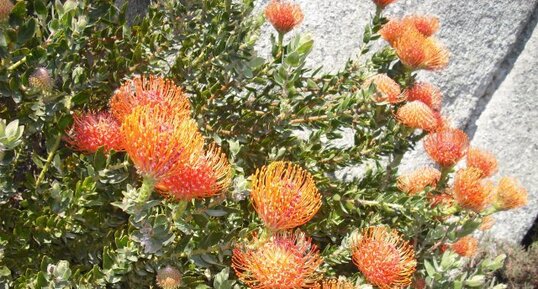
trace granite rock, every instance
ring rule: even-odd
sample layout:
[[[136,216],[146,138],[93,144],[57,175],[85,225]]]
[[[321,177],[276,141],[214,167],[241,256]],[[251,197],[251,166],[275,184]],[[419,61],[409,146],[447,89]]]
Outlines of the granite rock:
[[[474,146],[485,148],[496,153],[500,165],[497,177],[506,175],[517,177],[527,189],[529,194],[529,204],[525,207],[518,209],[495,214],[496,223],[489,233],[496,238],[504,239],[514,242],[520,242],[535,221],[538,215],[538,175],[535,168],[538,157],[538,101],[538,82],[534,81],[538,78],[538,58],[536,54],[538,47],[538,29],[535,29],[530,38],[508,74],[495,92],[476,122],[476,131],[472,142]]]

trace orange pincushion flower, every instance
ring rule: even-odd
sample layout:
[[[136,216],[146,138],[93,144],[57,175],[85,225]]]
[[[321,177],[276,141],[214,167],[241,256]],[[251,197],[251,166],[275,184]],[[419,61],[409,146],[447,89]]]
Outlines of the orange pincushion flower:
[[[420,101],[412,101],[407,103],[400,107],[396,113],[397,119],[403,124],[411,128],[420,129],[427,131],[434,131],[438,129],[442,124],[442,120],[439,113],[434,111],[424,103]]]
[[[439,111],[441,110],[442,100],[442,94],[439,88],[429,83],[422,82],[418,82],[414,84],[410,88],[406,89],[404,93],[408,101],[420,101],[424,103],[432,109],[432,110]]]
[[[110,100],[109,106],[112,114],[121,122],[135,107],[148,105],[151,106],[159,105],[168,107],[168,109],[173,109],[175,114],[186,116],[190,115],[190,103],[182,89],[174,84],[171,80],[166,80],[161,77],[155,76],[144,77],[136,76],[122,85],[114,94]]]
[[[284,34],[290,31],[295,27],[300,24],[303,20],[304,16],[299,5],[291,3],[286,0],[272,0],[267,6],[265,10],[265,16],[268,20],[278,32]]]
[[[438,17],[433,16],[415,15],[411,15],[413,16],[408,16],[403,19],[404,23],[413,27],[419,31],[423,35],[426,37],[430,37],[438,31],[440,26],[440,22]]]
[[[448,65],[449,59],[449,52],[434,38],[427,38],[416,29],[408,29],[403,31],[403,34],[395,41],[393,45],[399,58],[404,65],[411,69],[418,70],[416,69],[436,70],[443,69]]]
[[[330,279],[332,280],[324,280],[319,284],[314,288],[318,289],[353,289],[355,288],[354,284],[348,281],[342,280]]]
[[[178,200],[190,200],[196,198],[202,198],[214,196],[223,190],[229,187],[231,180],[231,169],[226,156],[219,147],[212,145],[202,157],[190,164],[184,164],[183,168],[173,175],[162,179],[155,187],[165,196]]]
[[[467,168],[457,171],[454,181],[454,197],[457,203],[463,208],[472,210],[476,212],[480,212],[486,208],[491,203],[491,199],[494,188],[491,183],[482,181],[481,173],[478,169],[472,168]]]
[[[397,103],[405,100],[401,96],[401,89],[399,84],[385,74],[378,74],[371,77],[367,80],[363,86],[364,88],[368,88],[372,83],[375,85],[377,91],[373,96],[376,102],[382,102]]]
[[[235,271],[238,278],[250,288],[257,289],[284,289],[307,288],[314,288],[321,277],[316,271],[322,262],[316,245],[312,244],[310,239],[306,238],[303,233],[296,232],[296,233],[285,232],[273,234],[269,240],[265,242],[255,239],[253,246],[243,245],[238,245],[233,251],[232,262],[232,266]]]
[[[476,148],[469,148],[467,155],[467,166],[476,168],[481,171],[483,177],[489,177],[494,174],[497,170],[497,161],[495,157],[492,153]]]
[[[393,19],[388,22],[380,29],[379,33],[383,39],[384,39],[392,45],[394,44],[397,39],[399,39],[399,38],[408,27],[401,20]]]
[[[459,161],[466,153],[469,143],[468,136],[462,130],[456,129],[444,129],[434,133],[431,133],[425,137],[424,143],[424,147],[429,156],[440,165],[444,167],[450,167]]]
[[[121,127],[121,130],[125,140],[124,145],[126,150],[137,169],[144,177],[148,177],[158,182],[162,179],[178,174],[184,166],[199,158],[203,153],[204,140],[198,129],[195,121],[189,118],[174,113],[168,108],[164,106],[140,106],[135,108],[124,120]]]
[[[391,4],[397,0],[372,0],[376,6],[381,7],[379,8],[384,8],[390,4]]]
[[[470,257],[474,256],[477,252],[478,246],[478,240],[471,236],[467,236],[460,239],[456,242],[451,245],[451,249],[456,253],[461,256],[466,257]]]
[[[495,219],[490,215],[488,215],[483,218],[481,223],[479,227],[479,230],[484,231],[486,231],[492,228],[495,223]]]
[[[302,225],[307,222],[314,216],[321,206],[321,196],[318,191],[311,175],[299,166],[289,162],[282,162],[274,162],[257,170],[252,180],[252,187],[251,196],[255,210],[268,228],[275,231],[294,228]]]
[[[123,149],[123,141],[120,129],[120,125],[111,114],[104,112],[98,113],[90,113],[74,116],[74,123],[67,133],[66,141],[76,150],[86,153],[95,153],[101,146],[106,153],[112,150],[119,151]]]
[[[362,231],[360,239],[353,245],[352,252],[352,257],[355,264],[370,283],[377,286],[382,289],[402,288],[410,285],[412,276],[416,269],[416,260],[414,254],[414,250],[410,244],[402,239],[398,232],[394,230],[390,230],[385,227],[369,227]]]
[[[524,187],[515,179],[510,177],[504,177],[500,179],[497,189],[496,202],[496,207],[502,210],[506,210],[518,208],[526,205],[528,201],[528,193]]]
[[[410,173],[402,175],[398,179],[397,185],[400,190],[410,195],[415,195],[420,192],[424,190],[427,186],[435,187],[440,179],[441,175],[441,172],[434,168],[428,167],[424,167],[416,170]]]

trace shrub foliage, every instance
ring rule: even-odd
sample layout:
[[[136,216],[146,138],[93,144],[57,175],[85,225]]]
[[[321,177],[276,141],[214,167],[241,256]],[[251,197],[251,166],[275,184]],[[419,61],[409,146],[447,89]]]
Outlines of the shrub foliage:
[[[286,33],[302,20],[300,8],[289,2],[272,1],[264,16],[275,26],[270,55],[259,58],[254,48],[264,18],[251,0],[169,0],[151,4],[145,16],[126,21],[126,6],[116,7],[113,1],[1,1],[0,31],[0,280],[4,288],[150,288],[245,288],[289,288],[323,286],[374,284],[380,288],[430,288],[504,287],[495,283],[492,273],[502,266],[502,257],[467,266],[474,245],[463,239],[479,227],[483,218],[496,211],[524,205],[525,191],[514,179],[505,179],[502,193],[485,179],[497,164],[479,155],[464,169],[455,173],[454,164],[465,156],[469,142],[463,132],[451,127],[439,110],[441,92],[417,79],[416,70],[440,70],[448,60],[448,52],[432,34],[438,29],[438,19],[421,15],[389,21],[383,14],[383,7],[395,1],[374,1],[377,7],[360,41],[361,49],[340,71],[328,73],[306,62],[315,42],[306,34]],[[188,98],[187,112],[172,105],[132,105],[132,113],[120,120],[108,114],[110,99],[122,85],[131,86],[137,75],[143,79],[160,79]],[[428,154],[441,166],[412,174],[397,171],[403,155],[425,136]],[[137,97],[168,97],[167,89],[147,86]],[[132,140],[128,145],[106,146],[113,137]],[[188,144],[190,130],[193,144],[199,135],[204,148]],[[86,127],[73,139],[73,130],[78,124]],[[211,195],[195,195],[194,189],[209,190]],[[391,44],[372,52],[375,43],[387,43]],[[346,174],[353,167],[361,173]],[[158,175],[154,163],[162,164]],[[112,134],[109,126],[119,125]]]

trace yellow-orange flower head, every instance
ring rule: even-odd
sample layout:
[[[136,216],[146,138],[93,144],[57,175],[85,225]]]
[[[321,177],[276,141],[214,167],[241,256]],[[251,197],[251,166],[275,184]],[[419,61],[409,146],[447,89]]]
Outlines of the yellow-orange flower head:
[[[418,15],[413,15],[411,16],[406,16],[403,20],[404,25],[409,25],[413,27],[419,31],[424,37],[429,37],[435,34],[439,30],[440,24],[439,18],[434,16]]]
[[[190,103],[188,99],[181,88],[177,86],[170,80],[166,80],[162,77],[154,76],[145,77],[137,76],[130,80],[126,81],[114,94],[110,100],[109,104],[111,112],[119,121],[123,121],[126,116],[130,114],[133,109],[140,106],[164,106],[168,109],[174,111],[174,114],[182,115],[186,117],[190,115]]]
[[[255,245],[251,246],[245,244],[236,246],[233,251],[232,262],[232,266],[240,280],[250,288],[257,289],[284,289],[307,288],[314,288],[321,277],[316,271],[322,262],[317,247],[302,233],[283,232],[274,234],[269,240],[260,244],[260,240],[254,240]]]
[[[428,38],[423,35],[416,29],[408,29],[403,31],[403,34],[394,42],[393,46],[401,62],[410,69],[417,70],[421,69],[430,70],[439,70],[444,68],[448,65],[449,59],[449,52],[441,45],[437,39],[430,37]]]
[[[395,0],[372,0],[376,6],[377,6],[382,9],[391,4],[397,1]]]
[[[515,179],[511,177],[504,177],[500,179],[497,189],[496,200],[496,207],[502,210],[506,210],[518,208],[524,206],[528,203],[528,193],[526,189]]]
[[[479,230],[484,231],[486,231],[492,228],[495,223],[495,220],[492,215],[488,215],[483,218],[481,223],[479,227]]]
[[[441,175],[440,171],[434,168],[428,167],[422,167],[410,173],[402,175],[398,179],[397,185],[400,190],[410,195],[415,195],[424,190],[428,187],[435,187],[440,179]]]
[[[123,139],[120,130],[120,125],[112,115],[106,112],[102,112],[98,113],[94,113],[78,114],[74,116],[74,122],[71,128],[67,131],[67,135],[65,139],[75,150],[85,153],[94,153],[101,147],[106,153],[112,150],[119,151],[123,150]]]
[[[397,119],[404,125],[411,128],[417,129],[421,129],[425,131],[435,131],[439,129],[442,125],[442,121],[441,117],[439,113],[433,110],[427,105],[420,101],[412,101],[408,102],[399,108],[396,114]]]
[[[289,162],[280,162],[275,162],[263,167],[256,172],[252,179],[252,187],[251,196],[255,210],[268,228],[274,231],[290,229],[300,226],[309,221],[317,212],[321,205],[321,196],[318,191],[311,175],[299,166]]]
[[[477,252],[478,246],[478,240],[471,236],[467,236],[460,239],[456,242],[451,245],[451,249],[456,253],[461,256],[466,257],[470,257],[474,256]]]
[[[156,186],[163,196],[178,200],[191,200],[195,198],[200,198],[211,197],[219,193],[228,188],[231,182],[231,178],[232,170],[225,154],[221,152],[220,148],[212,144],[205,154],[191,164],[186,164],[175,174],[162,179]]]
[[[0,0],[0,22],[2,22],[8,19],[9,16],[14,7],[10,0]]]
[[[420,101],[424,103],[434,111],[440,111],[442,103],[442,94],[439,88],[429,83],[423,82],[418,82],[413,84],[410,88],[406,89],[404,93],[408,101]]]
[[[437,132],[428,134],[424,140],[424,146],[425,150],[432,160],[433,160],[443,167],[450,167],[459,161],[466,153],[469,143],[468,136],[462,130],[456,129],[444,129]]]
[[[482,177],[489,177],[493,175],[497,170],[497,161],[495,157],[492,153],[476,148],[469,148],[467,155],[467,166],[475,168],[481,171]]]
[[[124,146],[131,159],[138,170],[145,177],[150,178],[158,182],[163,179],[176,175],[181,171],[185,164],[189,164],[203,155],[204,140],[198,129],[195,121],[191,119],[175,113],[165,106],[140,106],[135,108],[124,120],[122,124],[121,129],[125,141]]]
[[[290,2],[286,0],[272,0],[267,6],[265,10],[265,17],[279,33],[284,34],[289,32],[303,21],[304,16],[299,5]]]
[[[166,266],[166,267],[159,269],[157,272],[156,282],[159,287],[163,289],[174,289],[178,288],[181,284],[182,276],[180,272],[175,268],[170,266]]]
[[[401,89],[399,84],[385,74],[378,74],[369,78],[365,83],[363,87],[367,88],[373,83],[376,88],[376,92],[373,97],[375,101],[380,102],[398,103],[404,100],[401,94]]]
[[[324,280],[314,288],[318,289],[353,289],[355,288],[354,284],[348,281],[344,280],[331,279],[329,280]]]
[[[394,230],[390,230],[385,227],[370,227],[363,230],[360,239],[352,246],[352,255],[353,261],[358,268],[366,278],[368,282],[382,289],[404,288],[410,285],[412,277],[416,269],[416,262],[414,250],[410,244],[402,239],[398,232]]]
[[[466,168],[458,171],[456,174],[454,181],[454,197],[457,203],[463,208],[472,210],[476,212],[482,212],[487,206],[491,204],[494,187],[490,182],[483,182],[480,171],[474,168]]]

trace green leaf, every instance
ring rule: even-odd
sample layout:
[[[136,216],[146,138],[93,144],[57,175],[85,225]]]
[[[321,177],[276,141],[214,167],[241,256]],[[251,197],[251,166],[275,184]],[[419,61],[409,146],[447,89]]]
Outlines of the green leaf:
[[[17,41],[18,44],[23,44],[33,37],[35,33],[36,29],[36,20],[33,18],[31,18],[21,26],[19,30]]]
[[[436,278],[436,271],[429,261],[428,260],[424,260],[424,265],[429,277],[430,277],[435,280]]]

